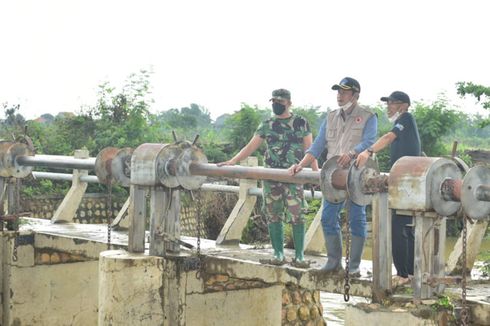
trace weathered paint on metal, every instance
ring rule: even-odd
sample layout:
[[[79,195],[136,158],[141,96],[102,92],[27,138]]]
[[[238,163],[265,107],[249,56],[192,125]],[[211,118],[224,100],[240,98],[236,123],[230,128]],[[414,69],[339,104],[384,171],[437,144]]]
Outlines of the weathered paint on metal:
[[[146,143],[137,147],[134,151],[131,160],[131,184],[138,185],[146,186],[150,186],[159,185],[160,181],[157,175],[157,158],[159,153],[164,147],[169,146],[166,144]]]
[[[32,167],[20,165],[16,159],[23,156],[28,157],[34,156],[34,152],[27,144],[16,142],[0,141],[0,177],[10,177],[23,178],[28,176],[32,171]]]
[[[388,182],[389,202],[389,207],[395,209],[400,209],[416,211],[425,211],[429,209],[427,194],[429,193],[427,175],[430,168],[437,158],[421,157],[402,157],[395,163],[390,171]]]
[[[113,179],[112,166],[112,161],[115,156],[118,153],[119,149],[114,147],[106,147],[99,152],[96,158],[95,165],[95,172],[101,183],[105,184],[114,183]]]

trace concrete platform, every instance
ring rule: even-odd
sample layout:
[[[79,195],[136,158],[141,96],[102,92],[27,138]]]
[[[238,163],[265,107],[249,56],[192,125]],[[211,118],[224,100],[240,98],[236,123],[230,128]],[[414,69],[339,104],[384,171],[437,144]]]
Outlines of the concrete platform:
[[[214,240],[201,239],[201,252],[205,256],[206,266],[206,273],[217,274],[225,272],[240,278],[261,279],[268,283],[294,283],[302,287],[306,288],[335,293],[343,293],[344,275],[325,275],[316,271],[326,262],[326,256],[306,255],[306,259],[310,261],[311,265],[309,269],[301,269],[293,267],[288,264],[281,266],[266,265],[259,263],[259,259],[268,258],[272,255],[272,249],[268,246],[259,248],[247,245],[233,246],[217,246]],[[86,241],[96,243],[98,250],[93,255],[99,255],[98,251],[103,251],[107,241],[107,225],[97,224],[60,223],[53,224],[48,220],[32,218],[23,218],[20,231],[32,231],[38,234],[54,236],[75,241]],[[361,261],[361,278],[351,280],[351,294],[356,296],[371,297],[371,261]],[[127,249],[128,237],[127,232],[113,230],[111,237],[112,249]],[[182,247],[180,257],[192,259],[195,255],[195,251]],[[181,236],[183,241],[195,247],[197,243],[197,238]],[[294,255],[294,249],[285,249],[286,257],[290,260]],[[66,242],[60,245],[52,244],[57,249],[66,249]],[[146,241],[146,254],[149,247]]]

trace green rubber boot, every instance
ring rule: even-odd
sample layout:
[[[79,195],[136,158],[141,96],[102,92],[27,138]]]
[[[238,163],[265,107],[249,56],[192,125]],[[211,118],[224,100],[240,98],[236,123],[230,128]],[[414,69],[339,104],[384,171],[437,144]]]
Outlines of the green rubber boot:
[[[293,239],[295,251],[295,258],[291,264],[292,266],[300,268],[308,268],[310,264],[306,260],[305,262],[304,253],[305,228],[305,223],[299,224],[293,224],[292,227]]]
[[[305,231],[305,227],[304,223],[300,223],[302,224],[293,224],[292,227],[293,235],[293,239],[295,251],[295,260],[298,261],[304,261],[304,245]]]
[[[282,265],[286,263],[284,255],[284,251],[283,247],[284,239],[283,223],[282,222],[269,223],[268,228],[272,246],[274,251],[274,259],[265,259],[259,261],[265,264]]]

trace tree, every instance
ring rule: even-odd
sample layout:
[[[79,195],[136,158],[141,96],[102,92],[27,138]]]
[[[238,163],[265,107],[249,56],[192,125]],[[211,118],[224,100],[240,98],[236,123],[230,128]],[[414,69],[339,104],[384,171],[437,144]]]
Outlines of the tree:
[[[12,136],[19,136],[24,133],[24,129],[26,124],[26,120],[19,112],[20,108],[20,104],[13,105],[9,105],[7,102],[2,104],[4,111],[5,119],[2,123],[2,137],[8,139],[12,139]]]
[[[225,126],[228,132],[227,134],[229,140],[233,146],[235,152],[239,150],[247,144],[253,136],[260,122],[264,120],[266,116],[270,116],[270,110],[260,110],[257,106],[253,107],[242,102],[241,109],[237,112],[233,113],[225,122]]]
[[[145,70],[141,70],[139,74],[131,74],[122,89],[118,91],[106,82],[99,86],[99,92],[96,106],[88,109],[79,116],[69,120],[67,125],[73,124],[86,131],[86,140],[90,145],[89,149],[91,153],[95,155],[104,148],[110,146],[122,148],[123,147],[136,147],[142,143],[147,142],[155,137],[154,130],[149,126],[150,115],[149,111],[150,105],[153,101],[150,95],[149,77],[151,73]],[[71,138],[74,144],[76,139]]]
[[[448,101],[444,98],[440,98],[436,101],[429,105],[421,103],[416,103],[415,108],[413,112],[418,128],[421,141],[422,149],[427,156],[437,156],[445,154],[448,154],[443,145],[443,136],[444,136],[452,132],[453,128],[460,119],[460,115],[453,109],[448,108]]]
[[[321,113],[319,111],[320,106],[311,106],[307,107],[297,107],[292,109],[293,113],[301,116],[307,120],[310,126],[311,132],[315,137],[318,133],[319,128],[323,120],[319,117],[321,117]]]
[[[459,82],[455,85],[457,85],[457,92],[461,97],[465,97],[467,95],[471,95],[477,99],[477,101],[481,103],[484,109],[490,109],[490,87],[482,86],[483,85],[474,84],[471,82]],[[486,118],[478,125],[482,128],[490,124],[490,118]]]

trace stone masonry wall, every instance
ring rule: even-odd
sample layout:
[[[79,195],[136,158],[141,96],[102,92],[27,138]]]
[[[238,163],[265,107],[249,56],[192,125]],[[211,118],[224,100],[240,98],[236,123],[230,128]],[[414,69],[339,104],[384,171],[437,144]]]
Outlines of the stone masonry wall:
[[[94,194],[85,194],[74,218],[74,222],[88,224],[107,223],[107,194],[92,193]],[[31,198],[21,198],[21,211],[32,213],[31,217],[38,218],[50,219],[63,199],[65,197],[59,196],[38,196]],[[117,216],[126,199],[113,197],[112,202],[112,215],[114,219]]]
[[[87,224],[103,224],[107,223],[107,212],[106,208],[107,202],[107,195],[99,193],[88,193],[84,195],[73,222]],[[30,198],[21,198],[21,212],[30,212],[32,217],[36,218],[51,219],[64,197],[62,196],[38,196]],[[181,235],[197,237],[198,232],[195,207],[190,205],[182,205],[180,218],[181,228]],[[111,215],[115,218],[124,204],[127,198],[123,197],[113,197],[112,202],[113,210]],[[208,235],[206,231],[205,221],[201,220],[200,226],[201,230],[201,237],[206,238]]]
[[[326,323],[323,317],[323,308],[320,299],[320,291],[316,290],[311,290],[305,289],[293,284],[287,284],[283,290],[282,295],[282,325],[286,326],[297,326],[301,325],[308,326],[324,326]]]

